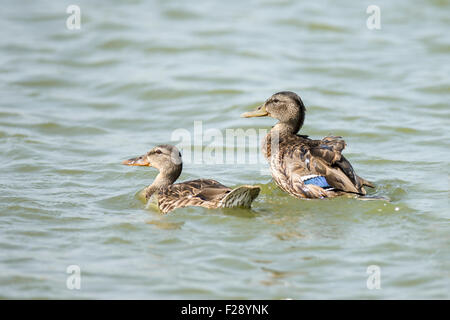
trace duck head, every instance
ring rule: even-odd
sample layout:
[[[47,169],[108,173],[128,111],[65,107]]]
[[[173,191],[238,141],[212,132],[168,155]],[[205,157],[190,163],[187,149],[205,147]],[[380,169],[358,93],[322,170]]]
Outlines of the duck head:
[[[182,159],[181,154],[178,149],[174,146],[168,145],[159,145],[143,155],[123,161],[122,164],[132,166],[144,166],[153,167],[159,170],[161,175],[163,179],[170,180],[172,184],[181,174],[182,168]]]
[[[245,118],[256,117],[263,117],[268,116],[279,120],[279,123],[273,128],[281,130],[287,130],[293,133],[297,133],[303,125],[306,110],[300,97],[296,93],[288,91],[282,91],[274,94],[255,110],[250,112],[244,113],[240,116]]]

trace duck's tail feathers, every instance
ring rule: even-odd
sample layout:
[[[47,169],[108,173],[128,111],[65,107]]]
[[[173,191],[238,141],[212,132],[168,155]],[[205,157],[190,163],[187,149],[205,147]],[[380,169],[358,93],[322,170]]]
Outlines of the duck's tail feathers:
[[[234,189],[225,196],[221,201],[220,207],[224,208],[241,207],[246,208],[250,208],[253,201],[260,193],[260,187],[256,186],[244,185]]]
[[[375,188],[375,185],[371,182],[364,179],[358,176],[358,177],[360,181],[361,185],[370,187],[371,188]]]

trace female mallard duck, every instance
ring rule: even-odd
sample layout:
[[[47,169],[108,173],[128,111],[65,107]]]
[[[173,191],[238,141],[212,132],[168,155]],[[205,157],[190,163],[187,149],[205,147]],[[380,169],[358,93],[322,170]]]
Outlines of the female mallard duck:
[[[264,155],[268,160],[273,178],[278,186],[286,192],[298,198],[314,198],[333,197],[348,193],[363,195],[367,194],[363,186],[375,187],[371,183],[358,176],[349,162],[341,153],[346,144],[342,137],[330,136],[326,137],[321,140],[313,140],[304,135],[297,135],[305,119],[305,108],[301,99],[296,93],[286,91],[274,94],[263,104],[254,111],[241,114],[244,118],[269,116],[280,121],[271,129],[264,141],[263,150]]]
[[[144,190],[146,200],[149,200],[153,195],[159,208],[162,213],[167,213],[175,209],[190,206],[199,206],[207,208],[220,208],[241,207],[250,208],[252,202],[259,194],[260,188],[256,186],[243,186],[233,189],[227,187],[214,180],[208,179],[200,179],[173,184],[181,174],[182,170],[182,161],[181,154],[176,147],[169,145],[159,145],[142,156],[123,161],[123,164],[133,166],[145,166],[154,167],[160,171],[153,183]]]

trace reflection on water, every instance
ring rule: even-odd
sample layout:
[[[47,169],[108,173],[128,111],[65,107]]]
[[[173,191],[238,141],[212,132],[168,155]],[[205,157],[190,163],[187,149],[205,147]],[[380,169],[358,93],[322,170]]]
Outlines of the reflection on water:
[[[450,40],[444,31],[448,26],[448,1],[425,1],[417,5],[406,1],[378,1],[381,12],[381,30],[367,30],[367,3],[319,1],[301,3],[293,0],[253,2],[169,1],[81,1],[81,30],[67,31],[65,5],[57,1],[3,2],[0,18],[0,74],[0,136],[2,173],[0,177],[0,298],[258,298],[266,299],[343,298],[449,298],[448,185],[449,135],[448,131],[449,67]],[[183,128],[191,132],[195,121],[202,121],[204,129],[271,128],[272,119],[258,119],[250,123],[238,116],[279,90],[297,91],[307,105],[307,118],[302,132],[316,138],[331,134],[342,135],[348,144],[345,154],[360,175],[377,184],[370,196],[389,197],[390,202],[349,199],[299,201],[283,193],[271,182],[266,165],[215,165],[187,164],[180,179],[215,178],[226,185],[259,184],[263,189],[252,210],[210,210],[188,207],[164,216],[145,206],[136,194],[156,177],[155,169],[130,170],[119,163],[124,159],[162,143],[178,143],[170,140],[174,130]],[[75,264],[81,266],[82,290],[66,289],[66,267]],[[381,290],[367,290],[367,266],[378,265],[381,269]]]

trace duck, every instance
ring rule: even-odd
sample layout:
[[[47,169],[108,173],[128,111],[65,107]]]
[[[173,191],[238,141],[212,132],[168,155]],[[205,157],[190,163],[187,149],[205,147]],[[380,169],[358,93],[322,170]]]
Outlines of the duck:
[[[174,145],[158,145],[142,156],[136,157],[123,161],[122,164],[130,166],[143,166],[152,167],[160,171],[153,183],[143,190],[146,201],[156,204],[161,213],[166,214],[176,209],[191,206],[197,206],[210,209],[217,208],[232,208],[237,207],[250,208],[253,201],[259,194],[260,190],[259,186],[243,185],[232,189],[212,179],[199,179],[174,184],[181,174],[183,166],[181,152]]]
[[[277,186],[289,194],[300,199],[312,199],[331,198],[344,195],[366,196],[365,186],[375,188],[372,183],[358,176],[350,163],[342,153],[347,144],[341,136],[328,136],[320,140],[310,139],[308,135],[298,134],[305,121],[306,109],[301,99],[296,93],[289,91],[283,91],[274,94],[253,111],[243,113],[241,117],[245,118],[260,117],[271,117],[279,121],[271,129],[264,139],[262,147],[262,151],[269,164],[272,177]]]

